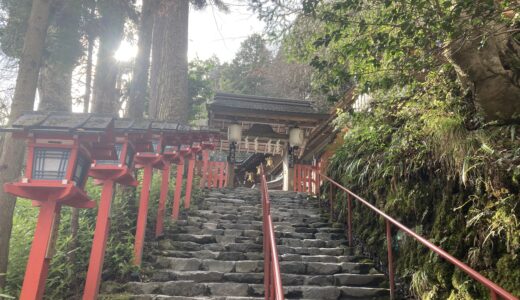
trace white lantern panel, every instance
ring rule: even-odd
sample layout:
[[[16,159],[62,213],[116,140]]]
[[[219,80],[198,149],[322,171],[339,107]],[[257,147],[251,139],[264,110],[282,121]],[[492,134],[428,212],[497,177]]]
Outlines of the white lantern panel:
[[[241,141],[242,133],[242,129],[241,125],[237,124],[231,124],[228,128],[228,140],[231,142],[237,142]]]
[[[70,155],[70,149],[38,148],[34,148],[34,153],[32,175],[32,179],[47,180],[61,180],[65,179]]]
[[[303,145],[304,139],[304,132],[302,129],[295,127],[297,128],[294,128],[290,129],[289,134],[289,142],[291,146],[295,147],[299,147]]]

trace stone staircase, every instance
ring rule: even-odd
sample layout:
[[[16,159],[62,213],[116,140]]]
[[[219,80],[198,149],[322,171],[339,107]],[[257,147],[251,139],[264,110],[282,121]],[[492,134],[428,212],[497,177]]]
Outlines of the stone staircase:
[[[167,232],[164,238],[156,243],[149,243],[144,265],[144,275],[142,281],[119,284],[108,282],[103,284],[100,299],[226,299],[230,300],[249,299],[263,299],[262,211],[259,190],[238,188],[231,190],[210,191],[201,203]],[[321,217],[319,210],[312,200],[306,200],[305,196],[290,192],[271,192],[271,210],[276,233],[285,295],[287,299],[389,299],[385,276],[377,272],[368,260],[354,254],[354,250],[346,246],[343,228],[334,228]]]

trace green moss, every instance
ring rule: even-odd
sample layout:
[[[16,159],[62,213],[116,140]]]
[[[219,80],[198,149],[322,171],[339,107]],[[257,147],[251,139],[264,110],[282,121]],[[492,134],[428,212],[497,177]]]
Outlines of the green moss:
[[[446,69],[441,73],[431,72],[425,82],[405,92],[400,88],[373,92],[375,99],[369,112],[340,114],[336,122],[338,127],[349,126],[344,143],[331,159],[328,172],[331,176],[430,240],[516,295],[520,295],[520,224],[519,185],[520,143],[516,127],[480,124],[468,131],[466,124],[479,120],[471,112],[457,84],[452,70]],[[485,299],[489,293],[477,283],[406,235],[398,234],[395,243],[397,273],[404,283],[409,283],[414,294],[420,299]],[[357,237],[374,253],[385,259],[384,222],[370,211],[354,202],[354,230]]]

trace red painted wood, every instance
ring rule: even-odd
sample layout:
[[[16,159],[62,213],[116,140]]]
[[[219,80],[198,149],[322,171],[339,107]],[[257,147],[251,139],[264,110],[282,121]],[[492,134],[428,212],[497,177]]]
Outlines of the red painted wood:
[[[347,193],[347,220],[348,236],[349,246],[352,247],[353,247],[352,227],[352,202],[351,195]]]
[[[225,163],[223,162],[222,161],[219,165],[219,172],[220,178],[218,187],[221,188],[225,187],[224,186],[224,181],[226,176],[225,171]]]
[[[293,180],[293,191],[296,192],[297,192],[297,175],[298,165],[295,165],[294,169]]]
[[[34,155],[34,146],[33,139],[30,139],[27,144],[28,144],[27,151],[26,162],[25,177],[28,178],[32,178],[33,167]]]
[[[139,204],[138,216],[137,223],[135,239],[134,252],[134,265],[141,265],[145,234],[147,220],[147,216],[149,203],[150,187],[153,174],[153,166],[149,164],[144,167],[144,173],[141,192]]]
[[[207,150],[203,150],[202,153],[203,164],[202,169],[201,183],[200,183],[202,188],[206,187],[206,185],[208,177],[208,171],[209,155],[209,151]]]
[[[177,220],[179,215],[180,208],[180,204],[182,189],[183,178],[184,168],[184,159],[181,158],[179,163],[177,165],[177,172],[175,185],[174,198],[173,205],[172,218],[173,220]]]
[[[51,245],[51,240],[53,229],[55,225],[55,218],[59,218],[59,214],[61,209],[61,205],[54,201],[46,201],[41,203],[39,215],[29,256],[22,288],[20,296],[20,300],[38,300],[43,298],[45,287],[45,283],[48,273],[49,265],[51,258],[47,256],[48,249]]]
[[[191,198],[192,190],[194,175],[195,161],[195,157],[193,156],[188,159],[188,170],[186,188],[186,192],[184,205],[185,209],[189,209],[190,207]]]
[[[311,168],[307,166],[306,168],[307,170],[307,193],[311,195],[312,193],[312,170]]]
[[[98,295],[105,254],[107,239],[109,234],[111,206],[114,188],[114,181],[108,180],[103,183],[103,187],[96,222],[96,226],[92,246],[83,298],[83,300],[96,300]]]
[[[207,182],[206,184],[207,188],[212,188],[213,180],[213,162],[208,162],[207,177]]]
[[[357,195],[347,188],[341,185],[329,177],[321,173],[321,176],[339,189],[351,195],[354,199],[370,209],[380,216],[384,218],[388,224],[391,224],[395,226],[425,246],[431,251],[437,254],[444,259],[458,268],[483,285],[498,296],[508,300],[518,300],[518,298],[479,273],[461,261],[457,259],[439,247],[432,243],[424,237],[418,234],[398,221],[376,207],[366,200]],[[387,233],[388,233],[388,226],[387,224]]]
[[[274,228],[270,210],[270,201],[268,191],[267,182],[263,166],[262,165],[260,170],[261,176],[260,188],[262,197],[263,223],[263,232],[264,240],[263,247],[264,259],[264,298],[267,299],[284,300],[284,295],[281,277],[280,267],[278,259],[278,253],[275,238]]]
[[[218,188],[219,173],[218,169],[219,170],[218,162],[214,162],[213,165],[212,184],[212,188]]]
[[[68,179],[72,179],[76,162],[78,158],[78,154],[79,148],[78,150],[79,145],[78,145],[76,140],[74,140],[74,144],[70,154],[69,160],[69,164],[67,165],[66,178]],[[81,183],[78,183],[78,185],[81,185]]]
[[[164,219],[167,199],[168,195],[169,187],[169,182],[171,166],[170,164],[167,164],[162,172],[162,176],[160,196],[158,206],[155,236],[158,237],[162,235],[164,227]]]
[[[225,168],[224,166],[225,172],[225,174],[228,174],[229,170],[229,165],[230,167],[229,163],[225,162]],[[224,187],[228,187],[229,182],[228,184],[228,182],[227,175],[225,175],[224,178]]]
[[[391,224],[387,219],[386,221],[386,228],[387,248],[388,266],[389,280],[390,294],[390,298],[393,299],[395,298],[395,282],[394,278],[393,257],[392,243],[391,228]]]
[[[297,183],[297,192],[302,192],[302,167],[301,165],[297,165],[297,178],[298,176]]]

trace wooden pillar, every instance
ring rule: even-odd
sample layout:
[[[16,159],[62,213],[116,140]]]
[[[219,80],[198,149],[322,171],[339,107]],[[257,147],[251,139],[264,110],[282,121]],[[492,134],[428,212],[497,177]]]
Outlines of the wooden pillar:
[[[151,164],[147,164],[144,168],[144,173],[141,192],[139,204],[138,216],[137,223],[135,239],[134,252],[134,265],[141,265],[142,258],[142,254],[144,243],[146,226],[147,222],[147,215],[148,211],[150,190],[151,182],[153,174],[153,167]]]
[[[166,204],[169,188],[169,182],[171,166],[168,162],[162,172],[162,176],[160,196],[159,200],[157,216],[155,236],[158,237],[163,234],[164,224],[164,218],[165,214]]]
[[[230,162],[228,162],[227,167],[227,174],[226,178],[227,186],[232,188],[236,187],[234,186],[235,168],[235,164]],[[223,172],[224,171],[225,163],[223,163],[221,168]]]
[[[208,175],[209,155],[209,150],[203,150],[202,153],[203,165],[202,170],[201,183],[201,188],[208,187],[210,186],[208,185],[207,184],[208,179]]]
[[[61,209],[61,205],[57,204],[56,201],[50,200],[41,203],[38,219],[29,256],[22,288],[20,296],[20,300],[38,300],[43,298],[45,288],[45,284],[48,274],[49,264],[54,252],[54,243],[59,225],[59,216]]]
[[[115,183],[111,180],[107,180],[103,183],[103,187],[97,216],[94,236],[92,246],[83,298],[83,300],[93,300],[97,299],[105,255],[107,239],[109,234],[110,222],[110,214]]]
[[[287,150],[286,150],[284,154],[283,161],[283,190],[285,191],[289,191],[294,189],[294,167],[292,168],[289,167],[289,154]]]
[[[194,176],[195,161],[196,157],[195,155],[191,155],[188,160],[188,170],[186,188],[186,192],[184,205],[185,209],[189,209],[191,200],[192,189]]]
[[[177,220],[179,215],[180,205],[183,181],[184,167],[184,160],[182,157],[177,164],[177,172],[175,185],[174,198],[173,205],[172,218],[173,220]]]

